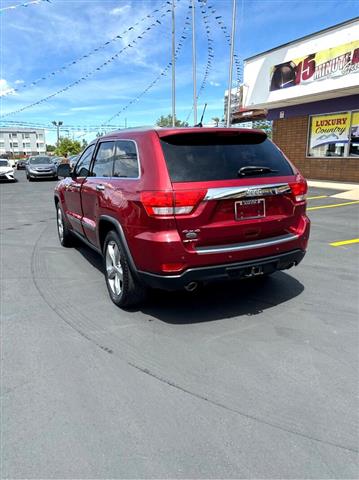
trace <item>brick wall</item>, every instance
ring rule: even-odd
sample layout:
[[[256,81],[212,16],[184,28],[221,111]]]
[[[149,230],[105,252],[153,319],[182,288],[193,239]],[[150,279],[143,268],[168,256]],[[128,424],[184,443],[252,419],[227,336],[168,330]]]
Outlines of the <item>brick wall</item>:
[[[306,178],[311,179],[333,180],[337,181],[354,182],[359,182],[359,158],[313,158],[306,158],[308,124],[309,120],[309,116],[303,116],[299,117],[293,117],[285,119],[273,120],[273,140],[279,146],[292,162],[296,165]]]

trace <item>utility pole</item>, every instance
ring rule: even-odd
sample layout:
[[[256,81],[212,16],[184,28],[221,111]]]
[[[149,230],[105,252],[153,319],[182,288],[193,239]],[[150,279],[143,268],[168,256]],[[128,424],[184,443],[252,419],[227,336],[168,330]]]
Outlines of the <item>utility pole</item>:
[[[197,97],[196,74],[196,40],[195,17],[195,0],[192,0],[192,55],[193,77],[193,107],[194,125],[198,124],[197,123]]]
[[[176,104],[175,93],[175,0],[172,0],[172,127],[175,127],[176,119],[175,102]]]
[[[59,133],[60,129],[60,126],[64,125],[62,121],[52,121],[52,123],[55,127],[56,125],[57,131],[57,147],[59,146],[60,132]]]
[[[233,68],[234,48],[235,29],[236,23],[236,0],[232,0],[232,29],[231,33],[230,52],[229,78],[228,87],[227,111],[226,127],[229,128],[231,124],[231,101],[232,79]]]

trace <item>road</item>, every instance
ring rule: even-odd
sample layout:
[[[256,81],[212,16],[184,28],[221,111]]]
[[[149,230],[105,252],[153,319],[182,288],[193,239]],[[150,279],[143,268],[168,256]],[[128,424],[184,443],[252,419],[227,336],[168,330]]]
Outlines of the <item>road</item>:
[[[123,312],[110,302],[105,284],[100,257],[85,246],[65,250],[58,242],[53,201],[54,181],[27,182],[23,172],[17,172],[17,184],[0,184],[1,308],[2,332],[1,411],[1,478],[358,478],[358,411],[356,402],[358,369],[358,244],[334,248],[329,243],[358,237],[358,204],[310,211],[312,234],[308,254],[298,268],[274,274],[271,278],[213,285],[195,294],[154,292],[148,302],[138,309]],[[309,200],[310,207],[341,203],[346,201],[325,197]],[[309,196],[330,195],[335,192],[314,189]]]

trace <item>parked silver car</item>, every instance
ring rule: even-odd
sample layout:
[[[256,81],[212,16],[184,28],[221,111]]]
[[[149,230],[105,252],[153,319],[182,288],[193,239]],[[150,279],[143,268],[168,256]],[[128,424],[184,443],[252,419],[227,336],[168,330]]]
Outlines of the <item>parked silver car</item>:
[[[33,156],[28,159],[26,166],[26,176],[29,181],[38,178],[51,178],[56,179],[58,178],[57,173],[57,165],[54,164],[50,156]]]

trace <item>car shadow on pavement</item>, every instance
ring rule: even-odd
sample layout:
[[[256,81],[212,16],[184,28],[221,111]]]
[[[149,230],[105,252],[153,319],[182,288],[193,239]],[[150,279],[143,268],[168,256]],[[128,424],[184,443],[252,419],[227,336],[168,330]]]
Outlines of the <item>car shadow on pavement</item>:
[[[164,322],[172,324],[182,324],[206,322],[245,315],[249,316],[259,314],[268,309],[290,300],[301,294],[304,289],[303,284],[286,272],[281,271],[269,276],[212,283],[201,287],[195,292],[178,291],[172,292],[157,290],[150,290],[147,301],[137,307],[125,309],[132,312],[140,311],[145,314]],[[101,256],[87,246],[80,243],[74,248],[92,265],[104,276],[104,270]]]
[[[76,239],[75,249],[94,267],[98,270],[104,275],[105,271],[104,272],[102,257],[96,252],[91,248],[86,245],[79,240]]]
[[[271,276],[240,280],[235,280],[209,284],[192,293],[184,291],[175,292],[151,291],[148,301],[139,308],[144,313],[167,323],[174,324],[183,324],[207,322],[246,315],[250,316],[259,314],[268,309],[288,301],[302,293],[304,286],[295,278],[285,272],[277,272]]]

